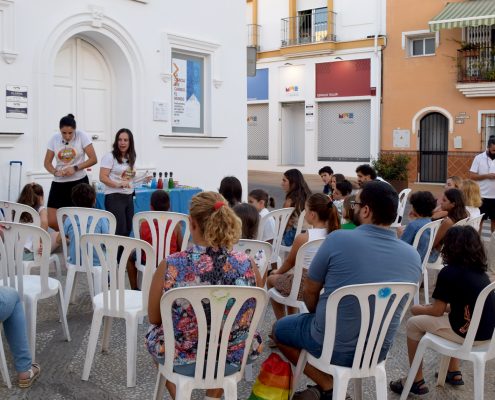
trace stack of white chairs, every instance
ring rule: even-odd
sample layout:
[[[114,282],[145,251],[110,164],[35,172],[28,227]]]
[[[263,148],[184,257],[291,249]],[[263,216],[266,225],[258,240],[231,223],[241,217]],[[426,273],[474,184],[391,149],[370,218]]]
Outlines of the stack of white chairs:
[[[20,223],[21,214],[26,213],[30,215],[32,220],[31,224],[39,227],[41,224],[39,213],[32,207],[18,203],[6,201],[0,201],[0,210],[3,214],[4,220],[8,222],[13,222]],[[34,261],[24,261],[24,266],[25,274],[30,274],[32,268],[40,265],[39,255],[37,251],[34,251]],[[56,254],[51,254],[49,258],[49,265],[54,264],[56,272],[57,279],[61,280],[61,264],[59,258]]]
[[[92,208],[76,207],[64,207],[57,210],[57,219],[61,234],[63,251],[67,269],[67,275],[65,289],[65,302],[64,307],[67,314],[69,305],[75,296],[75,291],[74,291],[76,276],[78,272],[86,274],[88,270],[82,265],[81,252],[76,250],[81,248],[81,237],[83,234],[94,233],[97,225],[102,220],[107,220],[109,225],[109,234],[115,234],[116,226],[116,220],[114,215],[107,211]],[[90,282],[89,287],[91,297],[101,292],[102,281],[101,280],[101,268],[97,266],[91,268],[91,273],[87,277]],[[74,234],[75,255],[76,259],[69,263],[69,249],[64,224],[65,219],[70,220]],[[94,286],[96,293],[92,292]],[[94,285],[91,283],[94,279]]]
[[[271,211],[263,217],[261,219],[258,228],[257,240],[262,240],[263,233],[266,222],[272,217],[275,221],[275,235],[272,244],[272,257],[270,261],[272,263],[276,263],[280,266],[281,264],[280,253],[282,245],[282,241],[285,230],[290,217],[294,211],[294,207],[290,207]]]
[[[20,298],[23,302],[26,316],[26,324],[28,339],[33,359],[35,361],[37,308],[37,301],[56,296],[59,315],[66,340],[71,341],[64,306],[64,299],[62,287],[59,281],[48,276],[49,260],[51,241],[49,234],[41,228],[33,225],[6,222],[2,222],[4,237],[0,236],[0,285],[14,287],[18,292]],[[25,275],[23,261],[24,244],[30,237],[34,243],[41,243],[41,253],[39,259],[40,275]]]

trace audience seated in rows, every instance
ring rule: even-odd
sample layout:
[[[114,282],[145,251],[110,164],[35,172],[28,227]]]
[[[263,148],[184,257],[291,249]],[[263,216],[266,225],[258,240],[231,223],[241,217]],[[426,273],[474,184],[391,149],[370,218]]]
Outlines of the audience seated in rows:
[[[418,283],[421,275],[421,258],[415,249],[397,238],[395,233],[389,229],[396,217],[398,204],[398,194],[389,184],[382,182],[370,182],[363,185],[362,189],[356,196],[354,212],[356,222],[361,225],[352,231],[337,230],[329,234],[317,253],[310,266],[304,288],[303,298],[310,313],[291,315],[283,318],[274,323],[273,336],[283,354],[293,363],[297,362],[301,349],[305,349],[317,358],[321,355],[324,333],[326,303],[329,295],[340,287],[355,284],[386,282],[403,282]],[[342,299],[338,317],[335,347],[332,358],[332,363],[348,367],[352,364],[361,322],[356,317],[359,313],[359,306],[355,298]],[[317,385],[295,394],[294,400],[304,399],[313,394],[323,400],[331,399],[333,392],[333,378],[308,365],[304,371]],[[379,359],[383,360],[391,346],[399,321],[403,307],[399,306],[394,316],[381,350]]]

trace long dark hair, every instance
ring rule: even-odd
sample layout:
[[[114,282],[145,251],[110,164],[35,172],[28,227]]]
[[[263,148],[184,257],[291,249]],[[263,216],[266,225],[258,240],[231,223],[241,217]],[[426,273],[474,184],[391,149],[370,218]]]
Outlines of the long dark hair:
[[[292,207],[295,207],[295,211],[300,212],[304,210],[306,201],[308,197],[312,194],[301,172],[297,169],[289,169],[283,174],[289,182],[289,190],[286,196],[286,199],[290,199]]]
[[[442,256],[444,264],[452,264],[477,271],[483,272],[487,270],[487,258],[484,246],[481,240],[479,233],[471,226],[453,226],[447,231],[443,241]]]
[[[317,193],[310,196],[307,201],[306,204],[309,210],[317,213],[318,219],[325,222],[327,229],[327,234],[335,230],[340,229],[340,221],[337,209],[327,195],[321,193]]]
[[[219,192],[228,202],[230,207],[234,207],[236,204],[241,203],[242,199],[242,187],[241,183],[237,177],[231,176],[227,176],[222,179],[220,185]]]
[[[118,163],[121,164],[123,163],[123,157],[118,147],[118,141],[120,134],[125,133],[129,136],[129,147],[127,151],[127,158],[129,166],[133,169],[136,159],[136,155],[133,135],[131,131],[126,128],[122,128],[117,132],[114,140],[112,153],[115,159],[117,159]]]
[[[38,184],[33,182],[25,185],[20,194],[18,198],[17,203],[23,204],[31,207],[38,211],[40,198],[44,196],[44,192],[42,186]],[[32,217],[27,213],[22,213],[20,218],[20,222],[25,223],[32,223]]]
[[[246,203],[241,203],[234,206],[233,210],[240,219],[242,223],[242,239],[256,239],[260,217],[258,212],[254,206],[250,204]]]
[[[454,203],[454,207],[448,211],[448,217],[455,223],[462,219],[468,218],[468,214],[465,208],[465,205],[463,195],[461,191],[457,189],[449,189],[444,192],[445,197],[452,203]]]

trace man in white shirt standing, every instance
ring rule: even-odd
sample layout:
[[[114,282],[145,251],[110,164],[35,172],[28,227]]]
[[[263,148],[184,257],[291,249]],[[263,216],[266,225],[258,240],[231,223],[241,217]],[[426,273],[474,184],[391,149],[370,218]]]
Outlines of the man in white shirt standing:
[[[491,232],[494,232],[495,228],[495,135],[491,135],[487,143],[487,150],[474,158],[470,171],[470,178],[478,182],[483,203],[479,210],[485,214],[484,219],[490,218],[491,226]]]

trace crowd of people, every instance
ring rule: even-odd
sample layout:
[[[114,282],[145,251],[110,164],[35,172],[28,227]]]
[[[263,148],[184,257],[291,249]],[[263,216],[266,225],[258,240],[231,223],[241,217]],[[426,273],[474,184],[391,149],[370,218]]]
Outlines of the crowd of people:
[[[438,274],[430,305],[414,305],[406,325],[409,360],[413,359],[421,339],[427,331],[457,343],[464,341],[478,295],[490,282],[487,273],[487,258],[479,231],[469,226],[458,226],[459,221],[485,214],[495,229],[495,168],[495,137],[489,139],[487,151],[476,157],[467,180],[452,176],[447,179],[444,192],[438,200],[428,191],[414,192],[410,197],[410,209],[407,226],[390,229],[397,216],[399,197],[394,188],[378,176],[369,164],[357,166],[354,182],[326,166],[318,170],[323,186],[320,193],[312,193],[301,171],[289,168],[282,176],[281,186],[285,196],[282,208],[294,207],[283,234],[282,244],[291,248],[281,265],[272,264],[266,277],[259,272],[261,254],[247,254],[232,250],[239,239],[256,239],[272,243],[276,237],[275,221],[269,214],[276,204],[264,189],[250,190],[244,203],[241,181],[233,176],[222,178],[218,192],[207,191],[195,195],[190,203],[189,220],[192,243],[184,251],[182,232],[178,225],[171,236],[170,255],[158,260],[149,293],[148,314],[150,325],[145,337],[146,347],[156,364],[164,363],[165,348],[160,303],[162,294],[173,288],[202,285],[227,285],[275,288],[282,296],[288,296],[291,291],[297,254],[304,244],[319,239],[324,239],[318,250],[305,254],[309,268],[304,270],[297,298],[304,302],[309,312],[300,313],[275,301],[271,303],[276,318],[270,340],[292,363],[296,364],[302,349],[317,357],[321,355],[325,332],[327,299],[338,289],[350,285],[385,282],[422,283],[422,259],[428,256],[429,232],[424,232],[416,249],[412,245],[417,233],[425,224],[437,219],[442,220],[433,241],[429,262],[435,262],[440,255],[444,266]],[[51,138],[45,157],[45,167],[54,177],[45,209],[43,189],[33,182],[25,186],[18,201],[35,209],[39,214],[42,228],[51,231],[53,252],[61,241],[56,215],[57,208],[72,206],[91,208],[95,206],[96,194],[84,170],[98,162],[89,136],[77,129],[74,117],[70,114],[59,121],[60,133]],[[117,217],[116,235],[129,236],[132,230],[133,206],[133,182],[136,178],[136,155],[132,131],[122,128],[116,134],[112,150],[101,159],[100,181],[105,184],[105,208]],[[0,286],[0,317],[12,353],[20,387],[29,387],[41,373],[40,365],[32,362],[26,338],[24,316],[19,297],[14,289]],[[332,357],[332,364],[349,367],[354,359],[360,327],[359,304],[355,298],[349,297],[342,300],[335,322],[337,326]],[[190,304],[181,302],[174,305],[176,367],[191,369],[196,355],[197,329],[196,317]],[[245,349],[244,342],[254,304],[247,302],[236,317],[235,330],[231,332],[227,359],[230,364],[239,365],[246,350],[254,359],[262,350],[263,338],[257,333],[250,349]],[[304,372],[316,384],[294,394],[294,399],[333,399],[333,377],[307,364]],[[491,339],[495,325],[495,297],[491,294],[484,310],[476,337],[477,343]],[[379,353],[379,361],[384,360],[393,343],[403,309],[402,303],[396,311]],[[169,211],[170,200],[166,192],[158,190],[152,194],[150,208],[156,211]],[[452,358],[448,369],[447,384],[460,385],[464,384],[458,359]],[[410,391],[418,396],[429,392],[420,367]],[[138,289],[135,255],[126,262],[130,289]],[[74,228],[67,219],[62,229],[70,243],[70,259],[75,259]],[[159,230],[156,220],[155,227],[143,222],[139,237],[151,243],[151,230]],[[404,386],[404,378],[390,382],[390,390],[401,394]],[[31,261],[36,250],[33,243],[26,243],[23,258]],[[222,388],[207,390],[206,399],[221,398]],[[108,224],[101,222],[96,232],[109,233]],[[176,388],[172,382],[166,382],[169,392],[174,399]],[[20,222],[32,222],[24,215]],[[305,211],[304,221],[299,217]]]

